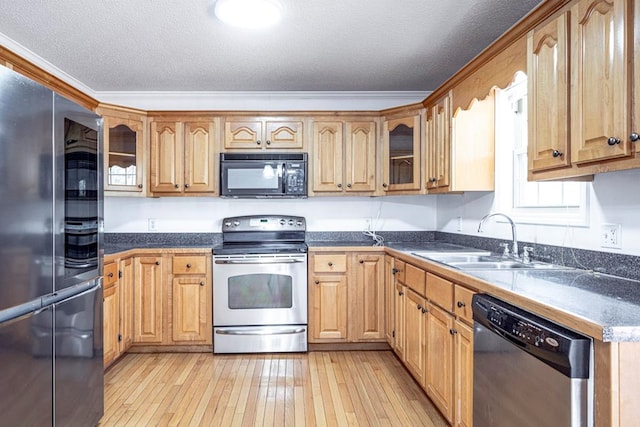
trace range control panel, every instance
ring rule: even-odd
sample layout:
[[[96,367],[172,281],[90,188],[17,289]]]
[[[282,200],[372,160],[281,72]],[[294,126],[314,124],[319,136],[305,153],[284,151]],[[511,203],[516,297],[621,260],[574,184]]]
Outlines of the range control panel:
[[[304,217],[275,215],[266,215],[264,216],[241,216],[224,218],[222,224],[222,231],[225,232],[278,231],[306,231],[306,222]]]

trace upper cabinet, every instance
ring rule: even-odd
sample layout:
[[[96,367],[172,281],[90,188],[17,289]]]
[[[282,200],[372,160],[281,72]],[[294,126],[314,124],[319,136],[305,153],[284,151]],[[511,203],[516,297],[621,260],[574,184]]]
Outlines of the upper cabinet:
[[[101,106],[96,111],[104,117],[103,133],[104,151],[104,188],[108,195],[137,195],[142,196],[146,195],[145,155],[146,127],[146,114],[138,111],[116,107]]]
[[[338,193],[365,192],[371,193],[375,191],[376,175],[376,120],[353,119],[355,120],[327,121],[318,120],[313,122],[313,182],[312,192],[317,193],[326,193],[334,195]]]
[[[448,94],[437,101],[427,109],[426,119],[427,133],[424,165],[425,175],[425,188],[431,190],[442,188],[446,189],[450,183],[450,163],[451,159],[450,155],[451,141],[451,115],[450,94]]]
[[[383,125],[383,176],[382,187],[385,192],[395,191],[420,190],[420,169],[421,165],[420,154],[421,137],[420,120],[420,114],[414,114],[408,116],[384,120]]]
[[[216,164],[214,123],[212,119],[198,118],[187,121],[168,121],[152,119],[151,123],[150,174],[151,192],[167,195],[195,194],[193,195],[214,194],[217,188],[215,177]]]
[[[275,117],[271,118],[265,117],[226,117],[224,124],[224,150],[243,149],[241,150],[253,149],[302,150],[304,147],[304,120],[300,118]]]
[[[634,28],[634,2],[629,0],[578,0],[528,33],[529,121],[529,180],[577,178],[598,173],[640,167],[640,159],[636,153],[640,148],[636,143],[638,121],[633,119],[633,112],[638,109],[631,104],[639,101],[631,95],[640,82],[633,78],[631,65],[637,56],[638,43],[633,43]]]

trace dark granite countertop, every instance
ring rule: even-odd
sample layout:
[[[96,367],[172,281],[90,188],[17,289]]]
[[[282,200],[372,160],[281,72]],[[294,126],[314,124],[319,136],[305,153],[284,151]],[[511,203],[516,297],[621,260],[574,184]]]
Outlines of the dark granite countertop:
[[[377,245],[372,241],[364,241],[334,240],[327,240],[325,241],[308,241],[306,242],[309,247],[373,247],[378,246],[382,248],[385,246],[383,245]]]
[[[134,249],[160,249],[183,248],[207,248],[211,246],[204,244],[189,244],[181,243],[183,244],[165,243],[110,243],[104,245],[104,254],[109,255]]]

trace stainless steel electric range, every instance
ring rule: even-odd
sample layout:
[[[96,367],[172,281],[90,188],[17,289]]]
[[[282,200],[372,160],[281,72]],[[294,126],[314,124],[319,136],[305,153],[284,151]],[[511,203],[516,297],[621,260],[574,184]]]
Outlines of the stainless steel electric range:
[[[302,217],[278,215],[226,217],[222,225],[223,243],[213,248],[213,333],[214,353],[300,352],[307,351],[307,246],[305,242],[306,220]]]

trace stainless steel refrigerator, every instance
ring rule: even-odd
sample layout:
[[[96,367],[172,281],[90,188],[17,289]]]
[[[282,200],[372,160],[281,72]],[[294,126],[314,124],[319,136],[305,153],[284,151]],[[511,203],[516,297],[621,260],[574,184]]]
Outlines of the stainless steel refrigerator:
[[[0,426],[95,426],[103,414],[102,275],[102,193],[101,120],[99,116],[8,69],[0,66]]]

